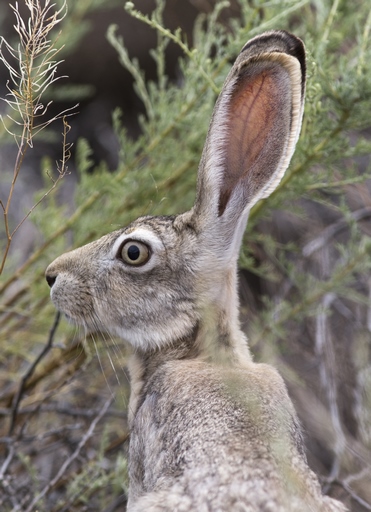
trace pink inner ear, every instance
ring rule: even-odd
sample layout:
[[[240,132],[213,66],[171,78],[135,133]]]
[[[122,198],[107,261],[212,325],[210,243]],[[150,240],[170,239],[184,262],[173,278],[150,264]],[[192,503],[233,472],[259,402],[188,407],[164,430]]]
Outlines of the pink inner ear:
[[[242,186],[246,205],[253,196],[269,180],[276,169],[285,146],[285,141],[289,129],[291,110],[291,94],[288,73],[280,64],[267,61],[255,65],[251,65],[240,73],[231,96],[228,117],[228,139],[226,143],[226,152],[225,171],[219,199],[219,215],[222,215],[235,188]]]

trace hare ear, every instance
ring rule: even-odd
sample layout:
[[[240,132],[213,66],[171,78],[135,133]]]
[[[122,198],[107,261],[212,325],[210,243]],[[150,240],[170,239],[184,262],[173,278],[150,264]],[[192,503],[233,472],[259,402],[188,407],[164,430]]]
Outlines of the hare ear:
[[[201,230],[208,229],[212,226],[219,229],[215,224],[224,225],[229,232],[237,229],[230,224],[237,224],[242,214],[245,224],[247,215],[243,215],[262,197],[267,197],[278,185],[291,159],[300,130],[303,110],[303,102],[305,86],[305,52],[303,44],[298,38],[284,31],[275,31],[265,33],[249,41],[242,50],[228,76],[215,107],[199,168],[197,195],[192,217]]]

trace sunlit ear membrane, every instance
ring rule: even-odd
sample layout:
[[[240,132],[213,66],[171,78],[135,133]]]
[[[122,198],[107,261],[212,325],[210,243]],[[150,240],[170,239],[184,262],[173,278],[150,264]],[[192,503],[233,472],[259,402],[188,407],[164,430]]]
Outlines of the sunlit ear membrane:
[[[229,239],[234,228],[242,229],[237,219],[251,208],[260,198],[268,196],[278,185],[291,159],[300,130],[302,116],[305,78],[305,53],[303,44],[298,38],[282,31],[274,31],[258,36],[245,45],[229,74],[216,104],[200,164],[198,182],[198,191],[193,213],[194,222],[202,229],[214,225],[218,218],[223,219],[223,224],[217,229],[225,231],[225,239]]]
[[[243,196],[243,203],[246,204],[265,187],[272,177],[272,169],[278,169],[282,155],[286,153],[291,120],[291,92],[289,72],[277,62],[269,61],[252,63],[242,70],[237,79],[230,100],[227,124],[227,135],[225,157],[225,170],[222,181],[218,207],[218,214],[222,215],[233,191],[238,190]]]

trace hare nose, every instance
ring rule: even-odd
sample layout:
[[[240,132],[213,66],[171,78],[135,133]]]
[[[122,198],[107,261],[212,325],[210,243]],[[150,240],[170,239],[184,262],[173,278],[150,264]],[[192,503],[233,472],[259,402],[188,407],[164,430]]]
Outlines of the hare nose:
[[[46,280],[48,284],[50,287],[51,289],[54,284],[56,280],[57,276],[55,275],[46,274]]]

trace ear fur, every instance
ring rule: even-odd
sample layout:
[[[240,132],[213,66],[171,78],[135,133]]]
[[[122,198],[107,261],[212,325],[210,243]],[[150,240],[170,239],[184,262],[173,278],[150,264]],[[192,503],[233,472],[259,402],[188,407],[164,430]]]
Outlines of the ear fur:
[[[301,127],[305,86],[305,50],[301,40],[284,31],[273,31],[257,36],[246,44],[239,55],[226,80],[215,107],[199,168],[197,195],[192,217],[200,230],[219,229],[218,235],[224,238],[227,244],[232,242],[233,233],[244,229],[249,209],[260,199],[267,196],[277,187],[292,157]]]

